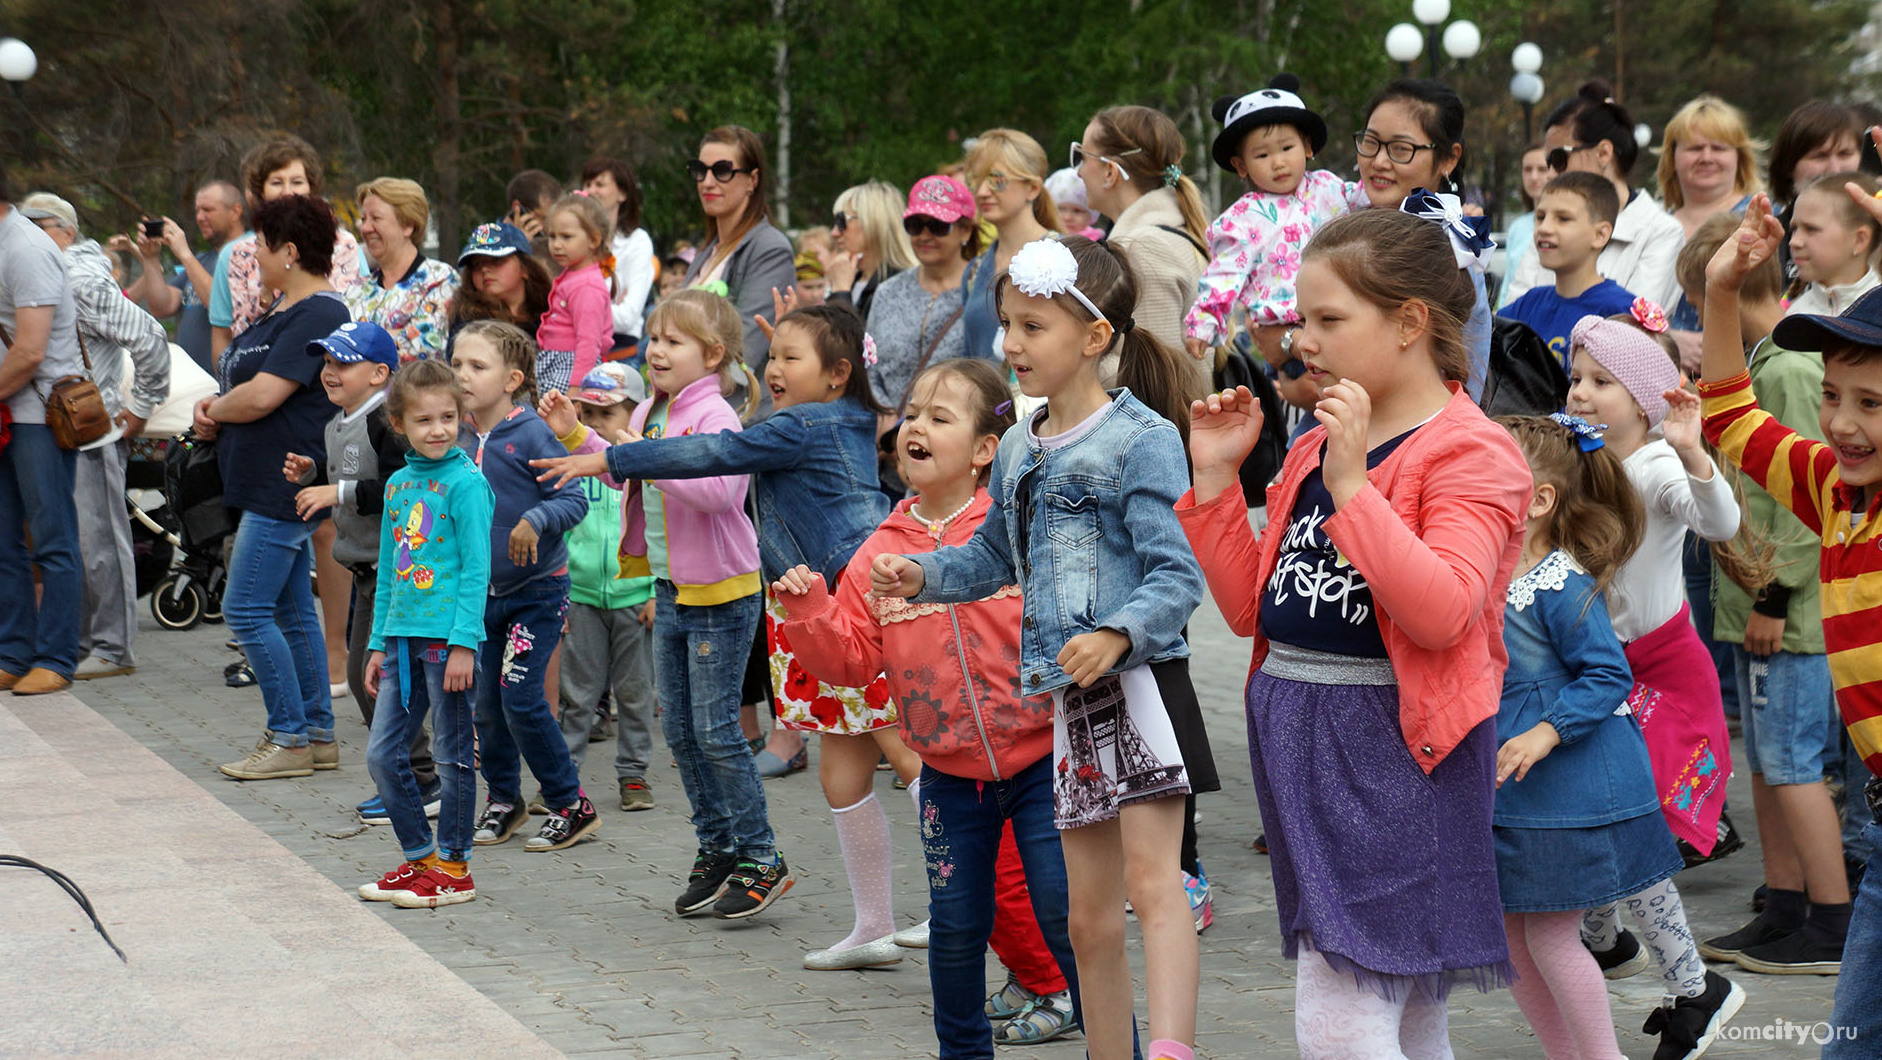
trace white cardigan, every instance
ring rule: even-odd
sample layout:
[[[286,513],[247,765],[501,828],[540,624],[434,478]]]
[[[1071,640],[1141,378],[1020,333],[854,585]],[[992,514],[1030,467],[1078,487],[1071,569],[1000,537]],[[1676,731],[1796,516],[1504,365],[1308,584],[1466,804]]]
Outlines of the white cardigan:
[[[1615,576],[1608,590],[1610,616],[1615,634],[1624,644],[1646,635],[1672,619],[1686,601],[1681,554],[1688,528],[1706,541],[1728,541],[1738,530],[1741,515],[1730,484],[1714,464],[1711,477],[1703,481],[1688,476],[1676,451],[1657,436],[1627,458],[1622,465],[1645,505],[1645,529],[1638,549]]]
[[[616,231],[611,240],[610,251],[615,258],[612,307],[614,333],[642,338],[643,314],[654,280],[656,268],[655,253],[652,240],[643,227],[625,236]]]

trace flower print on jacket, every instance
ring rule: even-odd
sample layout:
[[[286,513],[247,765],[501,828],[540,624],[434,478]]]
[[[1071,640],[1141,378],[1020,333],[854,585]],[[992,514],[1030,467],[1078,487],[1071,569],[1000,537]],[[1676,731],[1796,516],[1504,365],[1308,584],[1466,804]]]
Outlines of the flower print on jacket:
[[[1211,260],[1198,280],[1199,295],[1185,317],[1185,336],[1213,345],[1229,337],[1231,312],[1238,302],[1246,306],[1250,327],[1298,321],[1292,280],[1299,270],[1301,252],[1319,226],[1350,211],[1343,181],[1325,170],[1310,171],[1292,194],[1280,195],[1252,191],[1244,195],[1210,225]]]

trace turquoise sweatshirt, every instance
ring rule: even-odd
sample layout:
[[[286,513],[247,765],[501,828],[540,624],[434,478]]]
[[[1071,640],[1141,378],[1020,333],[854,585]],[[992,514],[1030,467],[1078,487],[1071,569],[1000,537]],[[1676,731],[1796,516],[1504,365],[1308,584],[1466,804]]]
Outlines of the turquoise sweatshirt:
[[[454,446],[442,459],[429,459],[412,451],[405,466],[388,480],[380,543],[377,588],[369,650],[382,651],[389,636],[442,640],[454,647],[477,648],[484,639],[484,613],[491,573],[490,537],[495,495],[469,453]]]

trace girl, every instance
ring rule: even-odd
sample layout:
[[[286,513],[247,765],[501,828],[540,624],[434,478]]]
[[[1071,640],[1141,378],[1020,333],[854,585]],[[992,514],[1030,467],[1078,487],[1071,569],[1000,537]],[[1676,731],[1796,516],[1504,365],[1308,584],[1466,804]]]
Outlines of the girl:
[[[1825,174],[1857,170],[1863,159],[1864,122],[1854,109],[1841,103],[1813,99],[1797,107],[1785,119],[1772,141],[1766,179],[1777,217],[1786,224],[1787,237],[1789,217],[1799,190]],[[1791,260],[1787,240],[1780,247],[1780,260],[1787,282],[1796,280],[1796,268]],[[1696,229],[1689,243],[1699,238]]]
[[[1002,435],[1014,424],[1004,371],[988,362],[962,359],[931,366],[915,381],[896,445],[915,497],[903,501],[856,553],[832,597],[822,576],[801,565],[788,570],[772,589],[790,616],[781,630],[798,646],[800,660],[818,677],[844,684],[863,683],[886,671],[897,702],[911,705],[900,714],[901,733],[925,764],[915,794],[930,877],[931,913],[929,964],[942,1057],[986,1055],[990,1025],[981,999],[986,945],[997,920],[1025,923],[1067,972],[1074,969],[1066,924],[1065,866],[1052,820],[1051,701],[1021,696],[1016,658],[1002,648],[1020,641],[1022,607],[1018,588],[1008,584],[974,604],[921,606],[867,596],[869,566],[882,553],[925,552],[966,542],[986,519],[992,502],[984,486]],[[1013,1041],[1043,1041],[1073,1026],[1072,993],[1015,1017]],[[807,957],[806,966],[852,966],[899,961],[893,941],[882,938],[855,949]],[[1005,871],[1003,828],[1010,822],[1032,901],[1025,901],[1026,888],[999,889],[995,868]]]
[[[547,216],[545,229],[550,256],[563,271],[556,277],[550,290],[548,307],[536,332],[540,346],[534,376],[543,390],[567,391],[572,380],[580,381],[612,348],[613,324],[610,291],[615,259],[608,249],[609,218],[598,200],[583,192],[578,192],[559,198]]]
[[[503,222],[488,222],[473,229],[458,258],[460,280],[452,310],[445,360],[450,361],[457,334],[470,322],[489,319],[513,324],[533,337],[548,306],[552,280],[541,262],[530,251],[529,238],[518,228]]]
[[[1026,396],[1046,399],[1045,409],[1006,433],[992,468],[989,515],[967,544],[911,556],[884,553],[871,566],[873,594],[939,604],[975,601],[1018,581],[1027,602],[1018,646],[1021,690],[1054,698],[1055,811],[1070,883],[1070,930],[1086,1006],[1089,1053],[1098,1060],[1131,1056],[1134,1037],[1130,967],[1125,951],[1124,903],[1134,904],[1144,936],[1152,1060],[1192,1060],[1199,967],[1196,931],[1180,877],[1168,869],[1178,862],[1185,794],[1192,788],[1178,734],[1199,732],[1199,718],[1172,717],[1172,707],[1198,714],[1192,697],[1170,696],[1148,664],[1187,657],[1182,628],[1201,599],[1202,579],[1170,510],[1184,477],[1182,436],[1171,423],[1123,389],[1107,392],[1100,381],[1100,359],[1122,347],[1123,360],[1174,362],[1177,355],[1134,326],[1137,290],[1127,258],[1109,242],[1039,240],[1021,249],[996,287],[1006,355]]]
[[[674,906],[680,916],[711,910],[722,918],[750,917],[787,893],[796,881],[775,846],[761,780],[737,724],[744,664],[758,630],[763,605],[758,538],[745,514],[746,469],[705,470],[717,461],[696,454],[703,445],[718,453],[743,448],[739,419],[719,389],[742,367],[742,325],[731,302],[707,291],[691,288],[662,299],[649,316],[646,348],[652,398],[636,409],[624,443],[611,446],[576,423],[565,403],[557,402],[555,427],[570,455],[536,462],[546,479],[598,475],[633,491],[624,507],[623,572],[655,576],[655,675],[663,732],[678,763],[700,845],[688,884]],[[819,449],[803,437],[793,444]]]
[[[475,721],[488,800],[473,840],[479,845],[503,844],[527,816],[520,789],[520,760],[526,760],[540,784],[548,816],[538,835],[524,844],[529,852],[560,850],[594,834],[600,822],[582,788],[545,694],[545,681],[560,638],[569,586],[565,537],[585,516],[588,501],[582,492],[541,486],[529,470],[528,459],[561,453],[561,446],[530,406],[537,349],[527,336],[512,325],[482,320],[466,327],[456,342],[454,364],[465,395],[466,419],[458,443],[471,454],[497,496],[491,531],[491,570],[484,609],[486,638],[480,656]]]
[[[1299,958],[1296,1027],[1303,1055],[1449,1055],[1444,997],[1459,981],[1487,991],[1510,978],[1489,823],[1494,790],[1495,716],[1504,661],[1501,636],[1505,589],[1517,560],[1531,479],[1514,443],[1462,391],[1468,363],[1462,334],[1477,299],[1469,269],[1457,266],[1452,230],[1397,211],[1363,210],[1327,224],[1306,250],[1297,287],[1303,323],[1295,347],[1324,394],[1314,414],[1319,423],[1292,448],[1268,504],[1271,520],[1258,543],[1248,525],[1237,469],[1261,433],[1260,408],[1245,387],[1196,404],[1191,440],[1195,487],[1177,511],[1231,630],[1256,640],[1246,711],[1256,790],[1268,840],[1286,956]]]
[[[643,315],[659,269],[652,239],[642,225],[642,191],[633,167],[621,159],[603,156],[590,159],[581,170],[581,189],[597,202],[613,223],[608,226],[610,255],[614,258],[611,311],[614,349],[635,349],[643,330]],[[583,375],[571,376],[571,383],[587,378]]]
[[[1497,310],[1507,306],[1520,292],[1515,284],[1508,281],[1534,253],[1534,213],[1543,188],[1554,175],[1548,165],[1546,148],[1540,143],[1533,143],[1521,154],[1520,171],[1521,182],[1518,192],[1523,208],[1509,223],[1505,240],[1506,247],[1504,281],[1499,292]]]
[[[1882,232],[1882,226],[1844,191],[1845,183],[1853,183],[1872,196],[1881,187],[1874,178],[1853,171],[1820,176],[1799,194],[1790,215],[1788,243],[1801,291],[1795,289],[1787,314],[1837,315],[1843,312],[1861,296],[1882,282],[1872,265]]]
[[[1317,227],[1348,211],[1344,180],[1329,171],[1307,169],[1313,158],[1326,144],[1325,120],[1306,107],[1298,95],[1299,79],[1284,73],[1273,79],[1266,90],[1217,99],[1212,112],[1224,125],[1211,150],[1218,166],[1239,176],[1249,190],[1210,225],[1211,260],[1199,280],[1199,294],[1184,320],[1187,350],[1195,357],[1231,337],[1230,312],[1237,303],[1246,306],[1250,327],[1297,322],[1293,284],[1301,251]]]
[[[1600,428],[1558,412],[1553,418],[1510,417],[1499,420],[1518,440],[1534,477],[1517,574],[1507,588],[1504,639],[1509,660],[1498,713],[1494,836],[1506,934],[1517,977],[1511,989],[1548,1055],[1620,1060],[1604,979],[1577,935],[1582,912],[1669,879],[1683,863],[1659,815],[1653,775],[1637,723],[1626,708],[1630,683],[1627,663],[1600,596],[1642,537],[1643,508],[1616,454],[1602,444]]]
[[[365,687],[376,700],[367,763],[403,852],[404,864],[358,889],[362,898],[409,908],[457,904],[475,899],[475,886],[468,872],[475,806],[474,743],[471,700],[478,650],[485,638],[482,600],[490,573],[490,537],[495,495],[469,455],[457,445],[463,391],[452,369],[438,361],[419,360],[397,372],[386,395],[390,422],[413,448],[404,466],[388,480]],[[408,748],[434,707],[435,755],[443,791],[436,842],[412,768]]]

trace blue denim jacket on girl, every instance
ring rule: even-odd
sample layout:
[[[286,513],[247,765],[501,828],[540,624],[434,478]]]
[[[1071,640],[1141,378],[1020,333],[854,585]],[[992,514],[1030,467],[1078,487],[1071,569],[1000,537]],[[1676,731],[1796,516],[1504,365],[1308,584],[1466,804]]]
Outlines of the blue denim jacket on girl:
[[[1047,449],[1030,440],[1027,423],[1016,424],[1002,439],[988,485],[993,507],[969,543],[909,557],[922,564],[925,582],[917,602],[960,603],[982,599],[1017,581],[1024,593],[1020,673],[1022,693],[1035,696],[1072,684],[1055,660],[1070,638],[1106,627],[1126,634],[1132,645],[1111,672],[1190,655],[1181,631],[1202,599],[1204,578],[1173,508],[1190,484],[1188,463],[1177,428],[1119,387],[1097,424],[1065,446]]]

